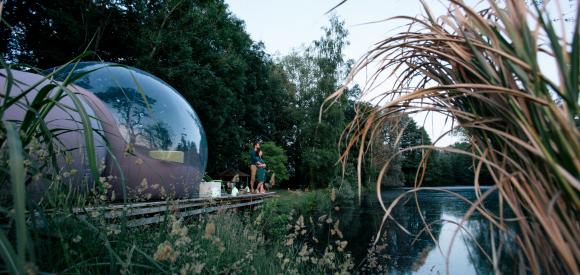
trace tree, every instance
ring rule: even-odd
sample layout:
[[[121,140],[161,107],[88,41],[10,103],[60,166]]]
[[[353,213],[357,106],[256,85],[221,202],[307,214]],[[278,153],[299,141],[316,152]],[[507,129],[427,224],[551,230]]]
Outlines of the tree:
[[[407,116],[403,116],[400,121],[401,127],[404,128],[399,145],[401,149],[411,148],[422,145],[431,145],[431,140],[423,127],[418,127],[415,121],[411,118]],[[425,153],[428,151],[424,149],[412,149],[408,151],[405,151],[402,155],[401,169],[404,175],[404,181],[406,186],[414,186],[417,170]]]
[[[266,162],[269,176],[271,176],[274,172],[277,181],[285,181],[289,179],[287,167],[288,158],[283,148],[277,145],[273,142],[266,142],[261,145],[261,149],[264,153],[263,157]]]
[[[71,1],[10,1],[6,3],[3,18],[12,28],[4,24],[0,27],[5,35],[0,38],[0,48],[2,55],[8,62],[24,64],[44,69],[60,65],[83,53],[86,48],[94,53],[90,59],[102,59],[113,62],[130,63],[134,58],[138,44],[138,40],[143,21],[136,7],[145,5],[150,9],[156,8],[152,4],[144,5],[145,1],[95,1],[87,1],[75,0]]]
[[[346,124],[346,116],[349,106],[349,98],[347,94],[323,113],[322,120],[319,121],[320,108],[326,97],[336,90],[348,70],[351,63],[345,60],[342,51],[348,43],[346,39],[348,32],[344,27],[344,23],[336,17],[331,17],[329,26],[323,28],[324,35],[301,53],[295,52],[283,58],[280,62],[294,87],[292,96],[295,109],[293,116],[296,123],[293,133],[292,147],[289,151],[289,156],[291,163],[295,170],[296,180],[300,185],[327,186],[340,172],[340,167],[336,164],[339,156],[336,144]]]
[[[368,181],[376,180],[380,171],[386,163],[390,160],[389,165],[383,177],[381,184],[387,186],[403,186],[405,180],[401,165],[401,155],[397,153],[400,150],[396,141],[400,128],[399,117],[394,117],[387,120],[381,125],[381,128],[371,141],[370,154],[365,154],[370,156],[370,161],[368,161]]]

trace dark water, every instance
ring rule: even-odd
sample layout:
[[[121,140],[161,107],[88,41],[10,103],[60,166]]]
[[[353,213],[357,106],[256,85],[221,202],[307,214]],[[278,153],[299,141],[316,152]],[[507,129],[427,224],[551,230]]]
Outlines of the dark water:
[[[342,204],[340,211],[333,213],[335,217],[340,219],[340,223],[344,237],[349,243],[348,247],[357,261],[358,267],[364,273],[417,274],[446,274],[446,254],[450,251],[448,265],[450,274],[485,274],[494,273],[492,246],[493,242],[497,248],[501,243],[497,269],[503,273],[513,273],[515,247],[506,235],[491,229],[490,224],[481,214],[476,213],[463,224],[464,230],[459,230],[451,247],[453,236],[466,211],[471,206],[451,194],[440,191],[420,191],[415,200],[415,194],[408,195],[393,209],[392,216],[400,226],[390,219],[385,223],[376,246],[371,245],[380,229],[384,213],[375,194],[366,194],[360,204]],[[477,200],[473,188],[451,188],[450,190],[472,201]],[[497,214],[499,208],[497,194],[495,193],[486,199],[484,206],[489,210]],[[390,190],[382,193],[382,197],[387,207],[395,198],[407,190]],[[417,202],[426,221],[424,223],[420,217]],[[429,224],[429,231],[423,231],[425,224]],[[399,227],[403,227],[409,232],[407,233]],[[438,246],[433,239],[437,240]]]

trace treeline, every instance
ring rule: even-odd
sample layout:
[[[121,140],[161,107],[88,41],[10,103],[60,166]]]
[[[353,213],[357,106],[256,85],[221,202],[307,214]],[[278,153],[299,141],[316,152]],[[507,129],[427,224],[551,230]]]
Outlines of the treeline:
[[[424,127],[420,126],[407,115],[389,119],[383,125],[384,130],[374,138],[370,153],[365,160],[368,164],[365,175],[370,186],[374,186],[380,169],[387,161],[391,160],[382,181],[383,185],[395,187],[400,186],[413,187],[420,180],[422,186],[439,186],[472,185],[478,164],[469,154],[472,146],[465,140],[465,135],[461,131],[457,132],[461,140],[449,146],[450,150],[445,149],[429,150],[432,142]],[[479,185],[489,185],[493,183],[491,176],[485,165],[481,165],[479,173]],[[423,158],[427,158],[426,165],[423,164]],[[460,150],[466,153],[450,152]],[[400,140],[397,139],[400,134]]]
[[[204,125],[209,147],[208,173],[213,176],[229,168],[245,170],[248,164],[242,160],[253,140],[265,141],[277,160],[284,160],[288,173],[278,173],[279,179],[295,186],[323,186],[343,182],[341,167],[337,163],[339,156],[338,140],[346,125],[354,116],[359,89],[355,86],[320,115],[320,107],[326,97],[336,90],[350,69],[352,61],[346,60],[342,51],[348,43],[344,22],[333,16],[319,39],[287,56],[275,59],[267,54],[262,43],[253,41],[244,28],[244,22],[231,13],[224,1],[182,0],[106,0],[90,1],[75,0],[71,1],[9,1],[4,5],[3,18],[6,23],[0,27],[0,50],[4,61],[29,70],[42,70],[63,64],[88,50],[89,54],[83,60],[101,60],[134,66],[156,75],[177,89],[195,109]],[[436,153],[433,172],[425,180],[430,184],[450,184],[449,179],[466,184],[465,178],[471,176],[471,160],[456,158],[444,153]],[[412,184],[419,157],[416,152],[404,154],[396,160],[389,176],[390,185]],[[418,131],[425,137],[424,131],[414,125],[404,136],[400,147],[394,148],[385,140],[381,141],[382,149],[376,149],[383,154],[392,154],[396,149],[415,144]],[[367,181],[378,172],[380,156],[366,161]],[[347,171],[347,181],[354,181],[354,170],[351,166]]]

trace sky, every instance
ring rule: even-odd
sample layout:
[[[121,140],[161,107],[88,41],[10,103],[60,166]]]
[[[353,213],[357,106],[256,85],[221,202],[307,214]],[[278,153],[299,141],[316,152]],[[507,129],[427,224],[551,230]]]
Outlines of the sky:
[[[227,0],[230,10],[239,18],[245,21],[247,30],[255,41],[263,41],[266,45],[267,50],[273,54],[278,53],[284,55],[292,50],[319,38],[322,34],[321,27],[328,24],[330,15],[324,14],[341,1],[334,0],[304,0],[282,1],[250,0]],[[419,6],[406,4],[409,0],[405,1],[397,0],[388,1],[358,0],[354,1],[348,1],[333,12],[345,21],[350,33],[349,38],[351,45],[345,49],[346,56],[355,59],[359,57],[376,42],[385,37],[390,24],[372,24],[361,26],[354,25],[387,18],[398,13],[417,13]],[[392,5],[385,5],[389,1]]]
[[[299,49],[322,36],[321,28],[329,24],[330,14],[325,13],[342,1],[339,0],[289,0],[285,1],[275,0],[226,0],[230,10],[236,17],[244,21],[246,30],[254,41],[262,41],[265,45],[266,51],[274,57],[284,56],[294,49]],[[405,21],[384,21],[390,18],[401,15],[414,17],[425,12],[419,0],[349,0],[332,12],[344,20],[349,33],[348,39],[351,44],[344,49],[345,56],[349,59],[357,60],[362,56],[378,42],[401,30]],[[450,122],[441,115],[433,115],[419,114],[412,116],[420,125],[424,126],[432,141],[450,128]],[[439,0],[425,0],[434,14],[441,14],[446,10],[444,5]],[[436,145],[445,146],[458,141],[458,137],[446,136]],[[364,86],[365,74],[360,74],[354,82]],[[476,6],[479,1],[465,1]],[[564,5],[576,2],[562,0]]]

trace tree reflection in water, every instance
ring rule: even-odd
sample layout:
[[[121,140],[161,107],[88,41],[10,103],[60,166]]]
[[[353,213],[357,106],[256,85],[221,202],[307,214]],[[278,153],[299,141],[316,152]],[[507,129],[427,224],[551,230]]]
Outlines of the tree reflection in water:
[[[422,194],[416,194],[421,200],[419,210],[416,206],[413,195],[409,195],[405,201],[400,202],[399,206],[395,207],[392,213],[394,220],[388,220],[385,225],[379,241],[375,247],[370,249],[377,254],[378,263],[377,267],[392,273],[396,272],[405,273],[416,271],[425,264],[426,259],[428,255],[437,249],[433,238],[437,239],[441,231],[442,223],[435,223],[429,226],[429,230],[423,230],[425,225],[419,214],[420,209],[427,223],[441,219],[443,212],[442,203],[435,200],[433,201],[424,201]],[[401,229],[400,226],[406,229],[409,233]],[[372,264],[368,268],[372,270]],[[416,235],[422,232],[422,235]]]
[[[458,224],[470,205],[447,193],[430,191],[417,193],[417,200],[426,223],[422,222],[413,193],[409,195],[396,206],[391,214],[399,225],[392,220],[387,220],[377,245],[372,245],[384,213],[374,194],[367,194],[360,205],[342,205],[338,217],[342,223],[344,237],[349,243],[349,248],[355,258],[359,262],[362,273],[388,273],[392,274],[429,273],[446,273],[446,265],[445,261],[451,240]],[[459,274],[494,273],[493,264],[486,255],[492,255],[490,228],[489,222],[481,215],[476,213],[463,226],[466,231],[461,230],[455,239],[449,261],[450,272]],[[496,249],[501,240],[501,264],[497,270],[508,274],[514,265],[513,259],[517,259],[513,243],[505,234],[500,235],[497,229],[493,229]],[[404,191],[400,190],[383,192],[383,199],[387,205]],[[476,200],[473,189],[452,190],[472,201]],[[497,213],[497,196],[488,198],[485,204],[487,209]],[[424,229],[426,224],[430,224],[429,228],[432,238]],[[481,251],[476,242],[480,243],[485,253]],[[406,233],[400,226],[405,228],[410,234]],[[437,240],[439,247],[433,239]]]
[[[516,223],[511,224],[508,228],[508,233],[503,232],[486,220],[481,219],[479,220],[471,221],[468,228],[474,237],[474,240],[466,242],[469,251],[468,255],[471,262],[479,274],[492,274],[496,273],[512,274],[517,270],[518,256],[517,247],[512,240],[516,233]],[[497,259],[496,261],[498,266],[494,268],[494,262],[487,259],[478,244],[489,254],[495,249]],[[493,257],[493,253],[488,256]]]

